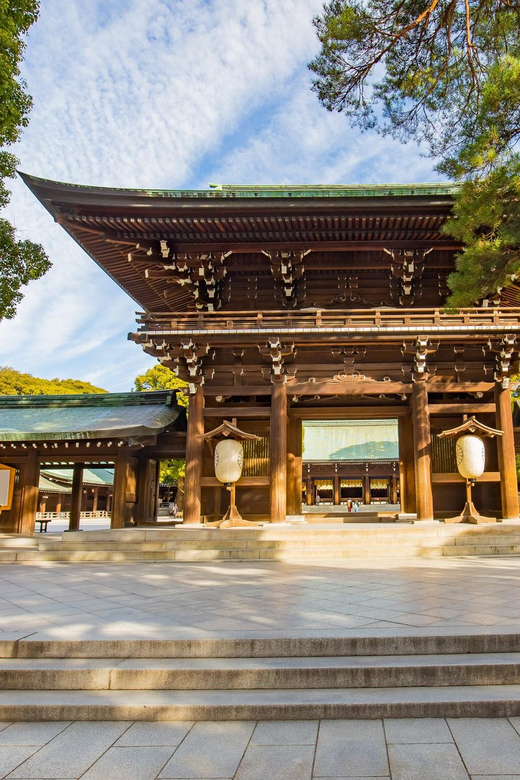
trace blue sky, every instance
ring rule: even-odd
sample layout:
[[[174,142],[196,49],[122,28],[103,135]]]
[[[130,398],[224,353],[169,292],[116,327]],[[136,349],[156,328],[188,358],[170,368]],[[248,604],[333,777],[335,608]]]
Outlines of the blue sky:
[[[39,21],[30,31],[23,74],[35,102],[29,125],[16,149],[22,171],[50,179],[101,186],[148,188],[206,188],[209,183],[375,183],[437,180],[431,164],[413,144],[403,146],[389,139],[351,129],[343,116],[326,112],[310,89],[311,75],[305,66],[319,47],[311,22],[322,6],[322,0],[44,0]],[[135,328],[135,305],[57,225],[19,180],[12,183],[12,202],[4,214],[15,223],[20,236],[43,243],[54,265],[44,278],[29,285],[15,320],[0,322],[0,363],[38,376],[85,379],[112,391],[130,390],[135,376],[155,364],[134,344],[126,341],[127,333]]]

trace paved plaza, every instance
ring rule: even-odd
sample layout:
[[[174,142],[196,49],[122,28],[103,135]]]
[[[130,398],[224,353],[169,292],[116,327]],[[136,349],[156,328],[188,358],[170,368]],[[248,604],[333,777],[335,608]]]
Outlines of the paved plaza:
[[[340,561],[321,564],[256,563],[46,564],[0,566],[0,639],[28,637],[32,639],[263,637],[515,633],[520,627],[520,589],[518,583],[520,558]],[[448,718],[352,720],[147,722],[107,721],[14,722],[0,724],[0,778],[49,780],[329,780],[372,778],[381,780],[520,780],[520,717],[503,718]]]
[[[0,777],[12,779],[115,780],[256,780],[369,780],[511,780],[520,778],[520,718],[474,719],[426,719],[223,722],[163,722],[159,723],[103,722],[35,722],[0,724]]]
[[[513,630],[520,627],[520,557],[468,559],[346,560],[322,564],[258,563],[211,563],[41,564],[0,566],[0,639],[15,635],[35,635],[45,638],[181,638],[219,636],[243,636],[342,635],[411,629],[417,631],[478,630]]]

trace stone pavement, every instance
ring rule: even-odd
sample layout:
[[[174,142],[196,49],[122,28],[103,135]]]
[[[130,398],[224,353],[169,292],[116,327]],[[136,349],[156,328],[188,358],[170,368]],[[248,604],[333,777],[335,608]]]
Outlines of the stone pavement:
[[[520,628],[519,557],[485,559],[348,560],[322,563],[177,563],[0,565],[0,638],[84,639],[331,636],[511,632]],[[487,719],[447,718],[371,720],[159,722],[85,721],[0,724],[0,778],[43,780],[278,780],[344,779],[409,780],[520,780],[520,717]]]
[[[180,638],[222,636],[322,636],[401,629],[444,631],[458,629],[512,630],[520,625],[520,557],[462,559],[350,560],[311,564],[258,562],[75,564],[0,565],[0,637],[32,634],[44,638]]]
[[[40,780],[48,779],[81,780],[216,780],[359,780],[469,780],[511,780],[520,778],[520,718],[480,719],[456,719],[324,720],[320,721],[196,722],[131,723],[127,722],[39,722],[0,724],[0,778]]]

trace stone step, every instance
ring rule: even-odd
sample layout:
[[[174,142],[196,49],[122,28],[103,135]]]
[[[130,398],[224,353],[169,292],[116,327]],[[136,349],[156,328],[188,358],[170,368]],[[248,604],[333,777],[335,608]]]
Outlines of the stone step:
[[[0,659],[99,659],[106,664],[108,658],[119,662],[123,659],[209,659],[213,662],[216,658],[233,659],[308,658],[314,660],[333,657],[346,657],[387,656],[390,661],[397,656],[434,656],[450,654],[511,654],[512,650],[520,649],[520,634],[514,630],[497,632],[492,629],[484,630],[452,629],[449,634],[431,629],[422,631],[397,627],[390,632],[384,629],[343,635],[274,637],[270,635],[241,637],[217,637],[182,639],[88,639],[78,640],[38,638],[38,635],[14,639],[0,639]]]
[[[344,549],[365,548],[370,544],[371,549],[391,549],[395,550],[414,549],[419,547],[476,546],[507,546],[520,545],[520,533],[497,536],[458,536],[453,539],[446,539],[438,536],[425,538],[418,535],[414,537],[380,539],[376,537],[370,542],[369,538],[345,537],[333,541],[321,539],[318,535],[311,539],[292,538],[276,539],[258,539],[236,538],[222,534],[211,540],[200,539],[184,540],[181,535],[175,539],[160,541],[99,541],[86,539],[71,541],[67,538],[63,540],[41,540],[37,549],[44,551],[113,551],[129,551],[208,550],[244,550],[251,549],[268,550],[273,549],[303,551],[307,550],[326,551],[333,549]]]
[[[121,720],[149,721],[172,720],[263,720],[298,719],[460,717],[507,717],[520,715],[520,685],[491,685],[485,686],[316,689],[281,690],[264,690],[116,691],[112,690],[90,691],[74,691],[8,690],[0,691],[0,721]]]
[[[38,539],[35,535],[11,534],[0,533],[0,550],[15,548],[38,548]]]
[[[7,563],[62,562],[66,563],[83,562],[147,562],[159,561],[204,562],[218,560],[255,561],[259,560],[300,561],[331,560],[345,558],[381,559],[413,557],[468,556],[499,556],[520,554],[520,543],[496,545],[467,545],[399,547],[392,548],[375,546],[343,548],[335,547],[320,549],[309,548],[305,550],[256,549],[252,547],[243,549],[199,549],[143,551],[138,549],[134,550],[91,550],[87,549],[73,550],[24,550],[0,551],[0,561]]]
[[[330,688],[379,688],[437,686],[470,686],[515,684],[519,681],[520,653],[466,654],[385,656],[262,658],[162,659],[0,659],[0,688],[24,690],[234,690]]]

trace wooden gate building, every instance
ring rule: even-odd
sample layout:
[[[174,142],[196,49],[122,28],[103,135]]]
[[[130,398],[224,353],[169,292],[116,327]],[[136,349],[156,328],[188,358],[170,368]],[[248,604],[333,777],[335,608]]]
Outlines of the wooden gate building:
[[[504,431],[504,436],[487,441],[487,467],[474,492],[475,502],[498,517],[519,517],[509,379],[517,364],[520,326],[520,299],[515,284],[481,305],[458,311],[446,311],[447,281],[459,246],[441,230],[452,208],[453,187],[443,184],[351,187],[223,186],[204,191],[115,190],[58,183],[23,175],[25,182],[57,221],[142,308],[137,330],[128,337],[189,383],[185,523],[222,514],[226,501],[214,474],[209,446],[199,436],[228,418],[261,438],[246,445],[244,473],[236,488],[241,513],[280,521],[301,511],[302,480],[301,421],[327,419],[397,419],[399,427],[399,479],[401,508],[423,520],[459,512],[464,503],[464,483],[455,466],[453,444],[437,437],[441,431],[461,423],[467,414]]]

